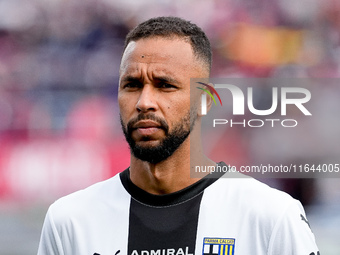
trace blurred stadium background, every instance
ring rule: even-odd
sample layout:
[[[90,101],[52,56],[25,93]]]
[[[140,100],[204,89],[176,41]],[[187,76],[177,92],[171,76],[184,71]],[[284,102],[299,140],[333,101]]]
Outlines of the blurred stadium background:
[[[340,74],[340,0],[334,0],[147,0],[0,0],[0,255],[36,254],[41,229],[47,208],[55,199],[109,177],[126,168],[129,163],[129,151],[122,137],[116,101],[119,66],[124,37],[129,30],[141,21],[154,16],[176,15],[191,20],[201,26],[207,33],[213,45],[214,60],[212,77],[289,77],[338,78]],[[340,179],[316,179],[312,180],[278,180],[273,185],[288,192],[303,202],[322,255],[340,254]],[[295,146],[290,136],[277,141],[260,131],[243,133],[242,128],[236,128],[228,135],[229,143],[235,144],[233,150],[225,150],[234,159],[234,163],[250,160],[252,154],[264,159],[269,152],[272,157],[283,152],[301,155],[301,146]],[[340,85],[325,85],[320,92],[324,99],[330,99],[328,106],[332,120],[339,120]],[[305,157],[327,147],[328,141],[337,146],[340,141],[338,129],[332,132],[323,132],[319,144],[308,146]],[[258,141],[266,141],[259,149]],[[310,134],[307,126],[305,135]],[[267,147],[276,142],[277,146]]]

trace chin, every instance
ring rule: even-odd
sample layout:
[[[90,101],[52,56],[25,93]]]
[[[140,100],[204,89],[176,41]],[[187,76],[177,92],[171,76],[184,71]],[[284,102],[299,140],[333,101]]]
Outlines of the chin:
[[[160,142],[156,140],[150,140],[146,141],[140,141],[135,143],[138,147],[147,149],[154,148],[158,146],[159,146]]]

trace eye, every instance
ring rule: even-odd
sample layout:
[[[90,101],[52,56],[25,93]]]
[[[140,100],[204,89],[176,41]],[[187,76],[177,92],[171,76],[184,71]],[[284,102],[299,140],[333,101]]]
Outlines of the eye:
[[[123,85],[123,89],[130,90],[136,90],[142,87],[142,84],[138,82],[129,82]]]
[[[173,90],[177,89],[177,87],[171,84],[164,82],[160,82],[159,84],[159,88],[167,90]]]

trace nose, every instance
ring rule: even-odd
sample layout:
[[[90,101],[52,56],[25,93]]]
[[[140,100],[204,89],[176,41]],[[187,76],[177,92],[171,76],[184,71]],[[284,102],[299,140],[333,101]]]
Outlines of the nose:
[[[137,102],[136,107],[137,111],[140,112],[156,111],[157,107],[157,101],[155,88],[152,87],[154,86],[148,85],[144,85],[143,89],[142,89]]]

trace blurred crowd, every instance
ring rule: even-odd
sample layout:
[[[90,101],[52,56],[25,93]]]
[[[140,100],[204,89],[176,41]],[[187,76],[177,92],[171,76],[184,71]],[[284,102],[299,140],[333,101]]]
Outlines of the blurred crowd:
[[[0,0],[0,254],[34,254],[47,205],[61,196],[107,178],[129,166],[129,150],[125,142],[120,128],[118,107],[116,102],[119,66],[125,37],[129,30],[142,21],[152,17],[174,15],[190,20],[202,27],[211,41],[213,50],[213,60],[212,77],[255,78],[290,78],[321,79],[321,85],[310,87],[312,99],[308,107],[313,114],[313,118],[305,118],[293,111],[290,116],[298,120],[300,126],[296,129],[250,128],[236,127],[227,129],[219,137],[215,131],[203,137],[208,138],[207,151],[216,160],[224,159],[232,165],[303,163],[338,163],[340,149],[339,132],[340,87],[336,80],[340,75],[340,0],[113,0]],[[323,254],[339,254],[338,236],[340,227],[339,208],[340,190],[339,179],[283,179],[279,180],[264,180],[288,192],[311,208],[309,218]],[[268,109],[268,88],[262,83],[254,99],[262,109]],[[12,213],[7,205],[14,203],[23,206],[29,204],[35,218],[35,226],[22,208]],[[17,243],[30,244],[29,250],[25,245],[19,253]],[[44,205],[40,213],[35,213],[35,204]],[[18,223],[12,215],[21,215]]]
[[[119,65],[125,36],[130,29],[143,20],[155,16],[176,15],[195,22],[207,32],[213,47],[213,62],[212,77],[312,77],[327,78],[338,77],[340,73],[340,1],[334,0],[190,0],[163,0],[159,1],[145,0],[1,0],[0,5],[0,175],[0,196],[4,197],[12,189],[8,183],[21,183],[18,176],[22,176],[22,183],[26,183],[27,176],[35,173],[31,179],[36,186],[42,185],[50,176],[38,181],[36,176],[42,175],[48,165],[51,172],[63,171],[68,162],[64,156],[55,157],[70,147],[68,141],[81,141],[80,148],[99,146],[103,152],[102,158],[107,166],[94,180],[109,176],[128,167],[128,149],[123,141],[119,125],[119,118],[116,101]],[[240,161],[257,151],[254,147],[257,140],[255,134],[248,139],[255,142],[242,147],[242,143],[234,142],[241,145],[228,152]],[[242,131],[234,130],[229,132],[229,136],[242,141]],[[37,158],[38,147],[49,160],[43,163],[42,156]],[[339,90],[334,86],[330,86],[330,94],[338,94]],[[69,158],[70,169],[77,164]],[[22,188],[21,195],[25,196],[26,190]],[[59,166],[50,167],[52,161]],[[78,156],[89,161],[88,157]],[[83,155],[91,154],[86,150]],[[262,149],[264,153],[271,150]]]

